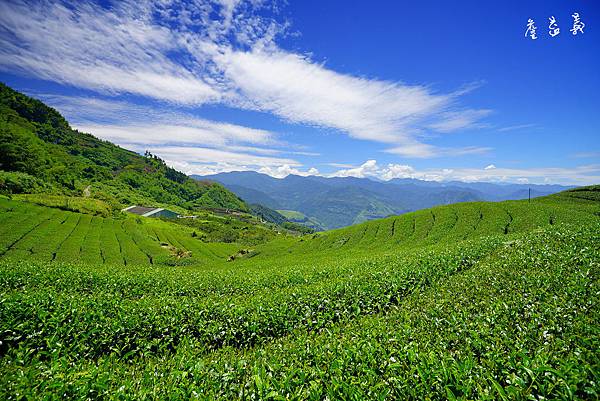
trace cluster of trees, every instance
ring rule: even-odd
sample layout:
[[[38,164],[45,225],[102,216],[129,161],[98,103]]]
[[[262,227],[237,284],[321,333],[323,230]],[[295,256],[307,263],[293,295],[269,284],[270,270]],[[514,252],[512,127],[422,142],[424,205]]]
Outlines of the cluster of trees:
[[[275,237],[276,231],[270,227],[251,220],[248,215],[241,217],[236,217],[232,216],[226,217],[216,216],[208,213],[202,215],[197,219],[178,219],[176,223],[192,227],[197,230],[192,236],[204,242],[213,242],[236,243],[247,245],[255,245],[270,241]]]

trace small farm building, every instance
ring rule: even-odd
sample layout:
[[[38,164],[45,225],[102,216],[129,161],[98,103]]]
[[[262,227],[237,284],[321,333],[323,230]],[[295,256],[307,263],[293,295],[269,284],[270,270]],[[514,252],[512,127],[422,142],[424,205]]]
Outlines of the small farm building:
[[[139,215],[145,217],[158,217],[175,218],[179,217],[177,213],[167,209],[161,208],[146,207],[133,205],[122,210],[123,211]]]

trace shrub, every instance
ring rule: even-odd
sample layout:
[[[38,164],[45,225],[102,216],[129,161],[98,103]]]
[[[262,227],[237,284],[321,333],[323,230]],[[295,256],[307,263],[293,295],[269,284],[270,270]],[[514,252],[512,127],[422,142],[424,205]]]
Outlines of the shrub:
[[[39,179],[26,173],[20,172],[16,172],[0,171],[0,192],[3,193],[13,194],[28,193],[35,193],[49,190],[51,187]]]

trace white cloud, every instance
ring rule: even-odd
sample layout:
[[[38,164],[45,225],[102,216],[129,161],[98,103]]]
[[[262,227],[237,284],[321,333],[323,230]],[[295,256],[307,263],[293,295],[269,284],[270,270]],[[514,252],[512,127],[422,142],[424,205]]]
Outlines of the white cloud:
[[[381,179],[386,181],[395,178],[417,178],[417,173],[413,167],[407,165],[393,164],[389,164],[386,166],[380,166],[376,160],[371,159],[357,167],[339,170],[333,173],[329,174],[329,176],[336,177],[346,177],[367,178],[369,177]],[[424,179],[424,176],[418,177]]]
[[[402,156],[408,158],[424,158],[460,156],[475,154],[483,154],[488,152],[492,149],[488,147],[479,147],[473,146],[460,148],[438,147],[423,143],[413,142],[402,146],[386,149],[385,152]]]
[[[213,122],[199,119],[192,120],[186,125],[152,123],[146,124],[134,123],[126,125],[75,125],[80,131],[92,133],[100,138],[119,144],[126,143],[144,144],[150,146],[158,144],[180,144],[224,147],[231,143],[245,142],[250,143],[269,144],[271,137],[268,132],[251,128]],[[276,150],[254,148],[254,151],[266,153],[276,153]]]
[[[250,164],[257,160],[251,159],[245,160],[240,160],[219,162],[193,163],[177,160],[165,160],[167,164],[176,169],[184,172],[189,175],[193,174],[200,175],[210,175],[224,172],[241,171],[255,171],[269,175],[275,178],[284,178],[290,174],[304,176],[321,175],[318,169],[314,168],[310,168],[307,170],[302,170],[295,165],[283,164],[278,164],[279,161],[275,159],[265,159],[261,162],[266,165],[260,166]],[[160,148],[155,151],[161,152]]]
[[[266,167],[271,167],[275,168],[284,165],[290,166],[295,168],[301,165],[293,159],[276,157],[270,157],[247,153],[233,152],[218,149],[195,147],[167,146],[157,146],[148,148],[150,152],[159,156],[165,160],[171,166],[187,174],[210,174],[227,171],[241,171],[252,170],[256,171]]]
[[[164,108],[159,110],[149,107],[122,101],[116,101],[97,98],[49,95],[41,94],[39,96],[48,104],[56,108],[72,122],[75,127],[85,132],[91,132],[104,139],[114,141],[118,143],[125,140],[135,143],[144,143],[153,144],[157,143],[218,144],[222,145],[240,142],[267,145],[288,145],[278,140],[276,133],[264,130],[199,118],[186,113],[171,111]]]
[[[201,164],[191,163],[184,161],[180,161],[166,160],[166,163],[170,166],[189,175],[210,175],[224,172],[239,171],[244,171],[248,169],[235,164],[225,163],[227,162],[219,163]]]
[[[387,181],[396,178],[415,178],[416,172],[414,168],[408,165],[392,164],[388,164],[386,168],[383,169],[380,174],[380,178]]]
[[[493,164],[491,164],[487,166],[483,169],[485,170],[489,170],[496,169],[496,166]]]
[[[195,147],[163,146],[159,147],[151,147],[147,149],[151,152],[160,155],[166,159],[176,161],[180,160],[193,161],[193,163],[213,163],[216,161],[222,161],[240,166],[275,166],[283,164],[287,164],[293,166],[299,166],[300,164],[292,159],[267,157],[249,154],[229,152],[223,150]]]
[[[304,156],[308,156],[313,157],[321,156],[321,154],[317,152],[298,151],[291,151],[288,153],[292,154]]]
[[[309,170],[305,171],[295,168],[287,164],[275,167],[273,166],[265,166],[259,169],[258,172],[269,175],[276,178],[283,178],[291,174],[300,176],[304,176],[319,175],[318,169],[314,168],[310,168]]]
[[[591,151],[593,152],[581,152],[570,155],[571,157],[578,158],[596,159],[600,159],[600,152],[595,152]]]
[[[347,169],[355,167],[351,164],[345,163],[328,163],[326,164],[332,167]]]
[[[431,124],[429,127],[436,131],[444,133],[454,132],[468,127],[476,127],[485,126],[477,122],[491,113],[491,110],[465,110],[463,111],[454,111],[441,114],[442,120]]]
[[[56,108],[72,122],[74,127],[83,132],[89,132],[103,139],[119,144],[135,144],[139,146],[163,144],[208,147],[213,147],[235,151],[274,155],[283,153],[307,156],[319,156],[319,153],[304,151],[305,147],[280,140],[276,132],[199,118],[182,112],[170,111],[164,108],[159,111],[147,106],[121,101],[116,101],[97,98],[62,96],[38,94],[46,103]]]
[[[476,181],[499,182],[540,183],[555,183],[581,185],[588,185],[600,182],[600,165],[591,165],[568,168],[545,167],[539,168],[514,169],[504,168],[491,168],[487,167],[483,169],[461,168],[448,168],[416,170],[413,166],[396,164],[380,165],[374,160],[369,160],[360,166],[348,169],[340,170],[328,175],[341,177],[352,176],[361,178],[372,177],[384,180],[389,180],[395,178],[410,178],[433,181],[457,181],[472,182]]]
[[[303,172],[297,169],[301,164],[295,160],[281,155],[296,155],[315,156],[317,153],[294,150],[307,148],[279,140],[277,133],[238,125],[217,122],[199,118],[183,113],[162,110],[158,112],[149,107],[120,101],[113,101],[95,98],[40,95],[44,100],[68,116],[73,115],[74,127],[139,153],[148,150],[162,158],[170,165],[188,174],[211,174],[224,171],[257,170],[264,168],[273,168],[272,175],[293,174],[319,174],[313,170]]]
[[[123,92],[132,93],[179,103],[198,104],[219,99],[220,93],[193,71],[169,58],[167,53],[179,50],[177,33],[151,22],[151,10],[131,3],[109,10],[85,1],[66,4],[59,2],[0,2],[0,30],[4,31],[0,36],[0,68],[13,72],[17,71],[40,78],[108,93]]]
[[[380,80],[361,78],[335,72],[313,62],[304,56],[288,53],[277,49],[246,52],[227,51],[216,59],[239,97],[232,100],[241,106],[272,112],[290,121],[334,128],[346,132],[354,138],[373,140],[388,143],[407,143],[425,124],[435,129],[437,123],[440,132],[468,127],[476,119],[475,115],[484,115],[483,111],[469,110],[448,112],[456,97],[452,94],[436,94],[424,86],[412,86]],[[430,124],[431,120],[439,121]]]
[[[334,129],[358,139],[376,141],[392,145],[390,152],[413,157],[434,157],[466,154],[460,149],[436,149],[421,142],[422,134],[443,133],[482,126],[479,120],[488,114],[488,110],[468,109],[458,105],[458,99],[467,90],[459,90],[453,93],[438,93],[427,86],[368,78],[334,71],[306,56],[282,50],[274,40],[287,27],[256,11],[268,3],[258,0],[224,0],[185,2],[175,0],[155,2],[117,1],[108,8],[89,1],[41,3],[21,0],[0,3],[0,69],[29,75],[111,95],[129,93],[169,102],[190,105],[212,103],[268,112],[288,121]],[[113,130],[110,135],[121,135]]]
[[[523,124],[519,125],[516,125],[499,128],[497,131],[502,132],[513,131],[517,130],[521,130],[531,128],[536,128],[537,126],[537,124]]]
[[[331,176],[344,177],[350,177],[363,178],[371,176],[373,177],[378,176],[381,170],[377,164],[376,160],[369,160],[357,167],[348,169],[340,170],[335,173],[331,174]]]
[[[94,126],[81,127],[86,132],[91,132],[102,138],[110,140],[126,148],[139,152],[146,150],[161,157],[170,165],[187,174],[211,174],[227,171],[259,170],[263,168],[271,168],[275,169],[282,165],[292,168],[288,174],[301,174],[294,168],[302,165],[294,159],[276,156],[287,152],[283,150],[263,147],[236,145],[232,144],[242,141],[262,143],[265,139],[268,145],[269,136],[265,134],[259,135],[255,138],[253,129],[239,126],[232,127],[200,120],[204,126],[200,128],[185,126],[166,125],[130,126]],[[281,170],[272,176],[284,174]]]
[[[549,184],[578,185],[590,185],[600,183],[600,165],[580,166],[572,168],[558,168],[552,167],[513,169],[496,168],[492,169],[452,168],[441,168],[419,169],[409,165],[395,164],[380,165],[374,160],[369,160],[358,166],[325,174],[314,168],[304,169],[298,164],[288,163],[277,159],[267,158],[259,161],[251,157],[239,157],[231,162],[211,163],[211,157],[222,156],[209,153],[204,154],[198,159],[206,162],[192,163],[176,161],[181,151],[173,153],[160,149],[156,149],[157,154],[169,154],[172,158],[166,160],[170,165],[189,174],[207,175],[221,172],[253,170],[278,178],[283,178],[290,174],[303,176],[316,175],[331,177],[344,177],[373,178],[385,181],[397,178],[409,178],[430,181],[445,182],[452,181],[475,182],[516,183]],[[265,165],[259,166],[251,165],[258,162]]]

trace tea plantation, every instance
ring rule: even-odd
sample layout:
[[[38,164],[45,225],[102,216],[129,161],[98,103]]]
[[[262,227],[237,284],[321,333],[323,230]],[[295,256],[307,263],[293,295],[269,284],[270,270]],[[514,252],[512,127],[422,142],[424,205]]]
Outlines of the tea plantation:
[[[177,250],[192,251],[193,261],[199,263],[224,259],[237,249],[237,245],[218,243],[204,243],[194,237],[194,229],[157,220],[124,215],[117,219],[65,211],[55,208],[48,208],[25,202],[15,201],[0,198],[0,258],[18,260],[28,259],[46,261],[74,261],[95,265],[149,265],[167,263],[175,259]]]
[[[600,187],[589,187],[534,200],[493,203],[466,203],[434,208],[299,238],[282,234],[244,254],[240,243],[204,243],[192,228],[166,221],[131,217],[101,217],[5,199],[0,200],[0,399],[274,399],[354,400],[379,399],[599,399],[600,395],[600,313],[597,308],[600,295]]]

